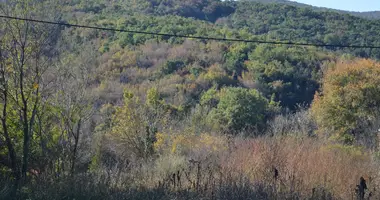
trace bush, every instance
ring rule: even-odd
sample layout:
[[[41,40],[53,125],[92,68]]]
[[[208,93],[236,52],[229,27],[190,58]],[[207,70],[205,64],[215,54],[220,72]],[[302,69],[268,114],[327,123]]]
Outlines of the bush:
[[[236,88],[230,87],[225,87],[227,88],[222,88],[217,97],[219,101],[216,108],[212,109],[208,116],[208,120],[210,124],[214,125],[222,130],[233,131],[240,131],[246,129],[262,128],[264,124],[267,110],[268,106],[268,100],[263,97],[257,90],[253,89]]]
[[[163,65],[161,69],[161,73],[164,75],[168,75],[184,67],[185,65],[185,63],[183,61],[179,60],[170,60],[168,61]]]
[[[273,136],[286,135],[292,135],[301,137],[314,136],[316,128],[316,125],[314,120],[311,115],[310,111],[303,108],[298,111],[298,112],[294,113],[290,113],[276,116],[273,120],[269,121],[267,130],[268,134]]]

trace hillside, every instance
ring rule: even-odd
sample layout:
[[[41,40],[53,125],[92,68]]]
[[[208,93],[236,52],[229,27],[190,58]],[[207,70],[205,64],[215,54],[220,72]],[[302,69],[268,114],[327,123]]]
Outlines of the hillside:
[[[17,0],[0,2],[0,14],[90,26],[100,28],[65,26],[1,18],[0,23],[1,42],[0,49],[0,174],[0,189],[0,199],[249,199],[362,199],[370,194],[375,199],[380,197],[378,172],[380,149],[377,132],[380,121],[380,48],[341,48],[342,45],[380,46],[380,21],[285,1],[154,0],[88,0],[62,1]],[[333,45],[326,48],[304,45],[267,44],[253,41],[308,43]],[[252,42],[223,41],[209,38],[244,39]],[[195,39],[178,35],[203,37]]]
[[[380,11],[370,11],[366,12],[349,12],[353,15],[364,17],[368,18],[369,19],[380,19]]]
[[[268,3],[272,3],[283,4],[300,7],[310,8],[317,11],[328,12],[337,12],[343,14],[349,14],[354,16],[361,17],[369,19],[380,19],[380,11],[373,11],[361,12],[357,12],[341,10],[334,9],[321,7],[313,6],[307,4],[299,3],[294,1],[284,0],[247,0],[251,2]]]
[[[376,34],[379,30],[380,21],[375,20],[373,21],[334,12],[319,12],[309,8],[301,8],[280,4],[264,4],[248,1],[238,2],[221,2],[216,0],[182,1],[170,0],[172,1],[150,1],[142,0],[113,2],[111,11],[106,2],[101,2],[90,4],[76,4],[74,11],[84,11],[90,19],[97,16],[106,16],[109,12],[113,17],[118,15],[123,16],[122,12],[130,15],[161,16],[165,15],[182,17],[205,21],[228,27],[232,29],[238,30],[243,28],[254,35],[260,35],[272,40],[288,40],[302,42],[308,42],[320,44],[325,43],[336,45],[370,45],[377,46],[379,36]],[[380,53],[376,50],[360,49],[349,49],[344,52],[354,53],[357,56],[378,58]],[[138,27],[134,24],[131,25],[138,30],[146,30],[146,27]]]
[[[236,6],[236,11],[225,19],[220,22],[227,25],[232,28],[246,28],[252,33],[256,35],[267,34],[270,39],[279,40],[292,40],[301,41],[319,44],[324,43],[338,45],[374,45],[378,44],[378,37],[376,33],[379,29],[380,21],[376,20],[371,21],[345,14],[341,14],[333,12],[319,12],[309,8],[299,8],[291,6],[279,4],[264,4],[248,2],[242,2]],[[349,49],[345,52],[353,53],[357,56],[368,57],[374,57],[379,58],[379,52],[376,50],[370,51],[367,49]]]

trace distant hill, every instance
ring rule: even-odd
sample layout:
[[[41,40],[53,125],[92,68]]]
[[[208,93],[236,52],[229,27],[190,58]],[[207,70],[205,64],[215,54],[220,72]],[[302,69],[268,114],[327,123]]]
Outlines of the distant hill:
[[[275,45],[267,45],[247,43],[217,42],[209,40],[188,40],[167,35],[157,36],[119,32],[101,32],[93,30],[76,29],[69,31],[76,44],[87,44],[89,40],[96,44],[100,44],[99,49],[102,58],[99,73],[100,82],[112,77],[114,81],[131,84],[137,88],[144,87],[143,81],[149,81],[157,85],[162,83],[163,97],[166,101],[185,108],[198,102],[202,92],[209,90],[213,85],[222,86],[241,86],[259,89],[267,99],[274,98],[283,107],[292,110],[299,104],[306,105],[310,104],[319,85],[322,67],[341,57],[359,57],[380,59],[380,49],[360,48],[341,48],[342,45],[363,45],[380,46],[380,20],[371,20],[327,9],[325,10],[289,1],[264,1],[265,3],[252,0],[238,1],[203,0],[113,0],[100,0],[94,1],[80,0],[66,5],[68,10],[66,20],[70,22],[138,31],[219,38],[237,38],[251,40],[284,41],[336,45],[337,47],[318,48]],[[179,101],[177,88],[171,87],[186,82],[181,88],[186,88]]]
[[[380,19],[380,11],[373,11],[369,12],[348,12],[348,13],[356,16],[363,17],[370,19]],[[345,11],[340,11],[343,12]]]
[[[128,15],[128,21],[132,21],[132,16],[136,17],[136,22],[128,24],[128,27],[146,31],[157,31],[178,33],[185,34],[195,34],[194,29],[192,32],[182,30],[177,32],[178,27],[177,20],[186,21],[186,29],[195,24],[201,22],[207,22],[211,28],[212,24],[220,26],[224,26],[238,32],[245,31],[251,35],[263,37],[266,39],[275,40],[307,42],[315,43],[319,44],[324,43],[336,45],[371,45],[376,46],[380,45],[380,38],[378,34],[380,31],[380,20],[368,20],[368,18],[373,18],[380,17],[380,12],[369,12],[363,13],[333,10],[334,9],[321,8],[286,0],[251,0],[231,1],[209,0],[118,0],[112,3],[106,0],[92,1],[92,3],[83,0],[71,5],[74,12],[86,13],[95,21],[99,20],[99,15],[110,21],[112,16],[120,20],[120,17]],[[334,50],[344,51],[362,57],[370,57],[380,59],[380,49],[341,49],[335,48],[330,50]],[[176,19],[171,26],[169,19]],[[129,39],[123,39],[127,45]],[[156,25],[151,21],[154,19]],[[145,40],[139,40],[140,43]]]
[[[301,7],[307,7],[312,8],[316,10],[323,11],[330,11],[348,14],[369,19],[380,19],[380,11],[359,12],[355,12],[342,10],[328,8],[313,6],[307,4],[299,3],[294,1],[282,0],[248,0],[248,1],[264,3],[277,3],[284,4]]]
[[[281,0],[250,0],[248,1],[239,1],[234,7],[234,12],[226,17],[220,19],[215,23],[226,25],[231,28],[236,29],[246,28],[251,33],[255,35],[266,35],[270,38],[280,40],[290,40],[303,41],[315,43],[325,43],[339,45],[346,45],[350,44],[361,45],[379,45],[379,39],[377,35],[380,30],[380,20],[369,20],[365,18],[354,16],[351,12],[340,13],[333,10],[320,8],[316,11],[315,7],[305,5],[294,2]],[[375,57],[380,58],[380,53],[376,50],[369,51],[365,49],[350,49],[358,54],[355,55],[366,57]]]

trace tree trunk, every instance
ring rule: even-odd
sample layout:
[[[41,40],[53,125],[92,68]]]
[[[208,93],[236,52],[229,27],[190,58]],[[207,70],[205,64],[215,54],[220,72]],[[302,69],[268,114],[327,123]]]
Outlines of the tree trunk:
[[[80,118],[77,126],[77,129],[75,133],[73,133],[74,139],[74,148],[72,154],[72,161],[71,170],[71,174],[74,175],[75,169],[76,160],[77,154],[77,148],[79,143],[79,139],[81,126],[81,120]]]
[[[15,179],[15,182],[11,195],[13,198],[16,193],[20,179],[20,173],[19,168],[17,162],[17,157],[15,149],[9,134],[8,129],[7,119],[8,95],[8,87],[6,78],[5,73],[5,67],[3,61],[2,52],[0,49],[1,68],[0,66],[1,78],[1,83],[3,87],[2,89],[3,103],[3,108],[2,112],[1,121],[3,132],[4,137],[5,137],[7,149],[8,149],[8,154],[10,161],[10,167],[12,171],[12,173]]]
[[[29,159],[29,148],[30,140],[29,127],[27,119],[27,112],[25,108],[23,110],[24,123],[23,121],[23,153],[22,172],[22,181],[25,182],[27,181],[28,161]]]

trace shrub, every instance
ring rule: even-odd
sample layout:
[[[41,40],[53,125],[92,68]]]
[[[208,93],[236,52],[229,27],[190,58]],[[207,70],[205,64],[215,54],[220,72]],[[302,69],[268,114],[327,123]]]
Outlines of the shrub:
[[[168,75],[180,69],[185,66],[185,63],[183,61],[179,60],[170,60],[168,61],[163,65],[161,69],[161,73],[164,75]]]
[[[222,89],[218,94],[219,101],[216,108],[215,108],[209,113],[208,117],[209,123],[215,125],[222,130],[235,131],[240,131],[246,129],[252,129],[256,127],[262,128],[263,124],[264,126],[266,112],[268,107],[268,100],[263,97],[257,90],[240,88],[227,87]]]

